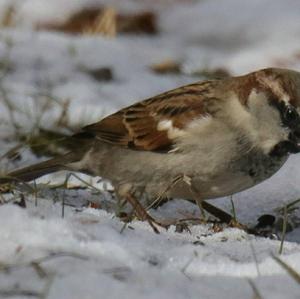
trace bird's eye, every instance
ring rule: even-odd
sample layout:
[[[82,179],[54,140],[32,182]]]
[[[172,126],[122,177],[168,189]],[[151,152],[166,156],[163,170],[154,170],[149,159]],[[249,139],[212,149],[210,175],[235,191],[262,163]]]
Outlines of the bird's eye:
[[[298,113],[297,112],[293,107],[290,106],[286,108],[284,115],[284,120],[287,125],[293,124],[294,122],[298,121],[299,117]]]

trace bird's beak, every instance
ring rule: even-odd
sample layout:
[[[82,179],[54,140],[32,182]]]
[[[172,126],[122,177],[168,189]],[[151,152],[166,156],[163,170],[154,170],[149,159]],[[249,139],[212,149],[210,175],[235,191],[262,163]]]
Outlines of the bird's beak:
[[[293,150],[290,152],[295,153],[300,152],[300,125],[294,130],[293,131],[293,132],[289,134],[289,140],[293,145]]]
[[[295,130],[294,129],[293,134],[298,141],[299,143],[300,139],[300,123]]]

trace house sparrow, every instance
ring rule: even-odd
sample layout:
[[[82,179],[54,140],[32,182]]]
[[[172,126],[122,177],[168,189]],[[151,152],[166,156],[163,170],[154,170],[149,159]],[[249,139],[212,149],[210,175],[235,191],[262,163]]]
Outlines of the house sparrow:
[[[198,82],[175,89],[134,104],[106,117],[99,122],[84,127],[81,132],[71,137],[78,141],[78,146],[65,155],[12,172],[0,182],[14,181],[29,181],[48,173],[61,170],[78,171],[109,179],[115,188],[118,198],[125,199],[131,203],[141,218],[147,219],[152,226],[155,220],[147,214],[141,203],[148,205],[162,197],[193,199],[200,203],[205,200],[230,195],[251,187],[267,179],[280,169],[291,153],[300,152],[298,141],[300,137],[300,73],[291,70],[272,68],[268,68],[241,76],[212,81]]]

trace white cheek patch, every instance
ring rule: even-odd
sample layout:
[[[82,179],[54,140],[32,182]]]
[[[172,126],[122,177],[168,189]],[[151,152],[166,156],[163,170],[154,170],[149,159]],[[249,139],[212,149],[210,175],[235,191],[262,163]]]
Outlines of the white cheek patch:
[[[256,89],[254,89],[256,88],[252,89],[249,95],[248,100],[248,106],[252,106],[250,105],[253,104],[256,106],[265,106],[265,103],[266,97],[264,93],[258,93]]]
[[[251,115],[252,121],[251,119],[250,126],[251,130],[248,132],[252,132],[252,141],[267,154],[275,145],[281,141],[286,139],[288,135],[289,131],[281,125],[281,118],[278,110],[268,103],[265,93],[260,93],[253,89],[250,94],[248,98],[248,105]]]
[[[284,102],[289,103],[290,101],[290,97],[285,93],[282,98]]]
[[[251,117],[256,116],[259,120],[262,115],[264,119],[268,115],[270,108],[268,103],[267,105],[267,99],[265,94],[257,91],[256,89],[252,89],[250,95],[249,93],[248,102],[248,108],[250,112]]]
[[[168,138],[173,139],[180,137],[184,135],[185,135],[185,131],[179,129],[173,126],[173,124],[172,120],[163,120],[158,123],[157,128],[158,131],[167,131]]]

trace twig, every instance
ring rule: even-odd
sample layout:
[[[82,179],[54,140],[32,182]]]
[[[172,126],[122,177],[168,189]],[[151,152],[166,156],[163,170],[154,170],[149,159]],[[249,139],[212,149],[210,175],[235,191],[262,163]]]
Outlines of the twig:
[[[288,212],[291,211],[292,208],[296,209],[294,207],[294,206],[299,203],[300,203],[300,198],[299,198],[295,200],[294,200],[287,204],[282,207],[275,209],[276,211],[280,212],[284,212],[285,207],[287,207]]]
[[[96,191],[102,194],[103,192],[102,190],[94,186],[83,179],[79,177],[79,176],[74,173],[71,173],[67,174],[66,178],[63,184],[58,185],[50,187],[52,188],[50,189],[55,189],[61,187],[66,187],[64,188],[68,189],[67,184],[71,177],[74,177],[81,182],[86,185],[86,186],[91,188],[91,189]]]
[[[295,205],[299,203],[300,203],[300,198],[298,199],[297,199],[291,202],[286,205],[288,210],[289,210]]]
[[[51,274],[51,276],[50,274],[47,282],[42,293],[40,295],[40,299],[46,299],[48,296],[49,292],[54,280],[55,275],[53,274]]]
[[[300,274],[294,269],[289,265],[283,261],[283,260],[278,257],[274,255],[273,254],[273,259],[284,269],[285,269],[290,276],[299,284],[300,284]]]
[[[233,195],[231,195],[230,198],[231,206],[232,208],[233,220],[237,222],[237,218],[235,206],[233,200]]]
[[[146,206],[146,212],[154,206],[159,204],[163,199],[163,198],[167,193],[169,191],[174,187],[181,181],[183,181],[184,177],[183,175],[179,175],[172,180],[172,181],[157,197],[147,208]]]
[[[0,161],[4,159],[12,156],[16,154],[16,152],[24,146],[23,144],[19,144],[14,147],[10,149],[5,153],[1,156],[0,157]]]
[[[33,262],[32,261],[31,265],[39,277],[42,279],[46,277],[47,277],[48,274],[47,273],[40,264],[41,263]]]
[[[285,206],[284,209],[284,217],[283,222],[282,233],[280,246],[279,250],[279,254],[282,254],[283,250],[283,247],[286,233],[287,225],[287,206]]]
[[[66,189],[67,189],[67,185],[69,181],[72,176],[79,180],[80,181],[85,184],[92,189],[97,190],[97,192],[101,193],[102,195],[102,190],[99,189],[95,187],[91,184],[90,184],[84,180],[80,178],[80,177],[73,173],[68,173],[70,174],[67,174],[64,182],[61,186]],[[65,191],[64,189],[62,200],[62,218],[64,218],[65,212]]]
[[[35,203],[35,207],[37,207],[38,198],[37,195],[37,187],[36,180],[34,180],[34,195]]]
[[[250,246],[252,253],[254,259],[257,272],[257,275],[260,276],[261,274],[259,268],[259,266],[256,253],[252,242],[253,241],[249,240],[250,244]]]
[[[188,268],[192,263],[195,259],[196,258],[198,257],[198,254],[195,250],[194,252],[194,256],[190,258],[186,264],[185,264],[181,270],[180,270],[182,274],[186,276],[190,281],[191,279],[191,277],[189,275],[188,276],[186,272]]]
[[[50,253],[49,255],[39,258],[33,260],[29,262],[17,264],[8,265],[2,264],[0,264],[0,271],[7,271],[19,269],[21,268],[32,267],[33,264],[39,264],[61,257],[68,257],[77,258],[83,260],[88,260],[88,257],[76,253],[66,252],[57,252],[55,253]]]
[[[61,217],[64,218],[65,214],[65,190],[63,190],[62,203],[62,208]]]
[[[10,101],[7,95],[7,91],[4,87],[0,79],[0,92],[1,98],[3,102],[6,106],[7,108],[10,121],[14,128],[16,136],[17,136],[21,135],[19,133],[20,126],[19,126],[17,121],[15,118],[14,113],[17,109]]]
[[[10,182],[6,183],[0,183],[3,184],[8,184],[13,182],[16,183],[21,184],[27,187],[29,191],[33,193],[35,191],[33,187],[28,183],[21,179],[13,176],[6,175],[2,175],[1,174],[0,179],[6,179]]]
[[[41,297],[41,293],[36,291],[23,289],[10,289],[6,290],[0,290],[0,295],[4,297],[15,297],[17,296],[36,297],[40,298]]]
[[[254,295],[253,299],[263,299],[263,298],[259,292],[254,282],[250,279],[248,279],[248,282],[251,287],[253,291]]]

